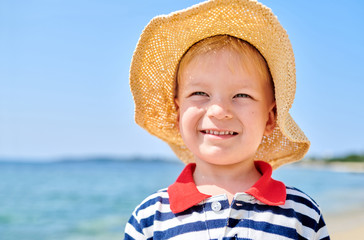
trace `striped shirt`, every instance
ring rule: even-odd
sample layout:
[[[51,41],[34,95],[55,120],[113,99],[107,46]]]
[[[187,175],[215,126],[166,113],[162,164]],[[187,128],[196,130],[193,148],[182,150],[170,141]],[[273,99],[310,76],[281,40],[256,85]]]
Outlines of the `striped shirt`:
[[[201,240],[208,239],[217,239],[221,240],[234,239],[246,240],[251,239],[281,239],[329,239],[328,233],[318,205],[304,193],[295,188],[287,187],[282,183],[271,178],[272,168],[266,162],[256,162],[257,168],[263,175],[254,186],[244,193],[237,193],[230,205],[226,195],[209,196],[199,192],[193,180],[194,164],[187,165],[175,183],[167,189],[163,189],[146,198],[135,210],[125,228],[125,239],[197,239]]]

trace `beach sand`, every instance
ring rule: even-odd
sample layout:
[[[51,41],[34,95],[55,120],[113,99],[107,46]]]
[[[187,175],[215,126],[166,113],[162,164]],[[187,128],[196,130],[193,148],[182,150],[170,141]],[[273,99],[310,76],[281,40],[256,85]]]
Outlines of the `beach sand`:
[[[330,215],[324,216],[329,232],[330,236],[332,240],[348,240],[346,239],[355,240],[364,240],[364,208],[350,211],[344,214],[340,214]]]

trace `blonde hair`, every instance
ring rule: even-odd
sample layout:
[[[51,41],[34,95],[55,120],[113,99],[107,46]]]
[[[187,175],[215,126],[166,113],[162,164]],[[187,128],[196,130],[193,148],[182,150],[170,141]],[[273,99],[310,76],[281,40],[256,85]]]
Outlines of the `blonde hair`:
[[[181,76],[184,68],[197,56],[205,54],[211,52],[216,52],[224,49],[231,50],[239,54],[242,63],[244,68],[248,71],[253,70],[257,72],[260,78],[266,80],[268,85],[272,91],[273,101],[275,96],[274,91],[274,85],[270,71],[267,63],[265,59],[257,49],[252,45],[246,41],[229,35],[218,35],[206,38],[194,44],[185,52],[180,61],[177,67],[176,75],[175,88],[175,98],[178,94],[178,87]],[[253,65],[256,68],[251,69]]]

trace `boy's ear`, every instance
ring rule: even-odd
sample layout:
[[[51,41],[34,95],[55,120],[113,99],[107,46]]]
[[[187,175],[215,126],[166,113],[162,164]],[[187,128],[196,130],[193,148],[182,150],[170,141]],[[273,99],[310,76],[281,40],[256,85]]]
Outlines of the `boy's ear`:
[[[276,104],[277,103],[273,102],[270,107],[269,109],[267,122],[266,123],[266,127],[264,132],[264,136],[269,136],[273,131],[276,126]]]
[[[175,107],[177,112],[177,118],[176,120],[178,130],[179,128],[179,122],[180,116],[179,105],[179,101],[177,97],[175,97],[174,100]]]
[[[176,107],[176,108],[178,112],[179,106],[179,102],[178,97],[175,97],[174,99],[174,103]]]

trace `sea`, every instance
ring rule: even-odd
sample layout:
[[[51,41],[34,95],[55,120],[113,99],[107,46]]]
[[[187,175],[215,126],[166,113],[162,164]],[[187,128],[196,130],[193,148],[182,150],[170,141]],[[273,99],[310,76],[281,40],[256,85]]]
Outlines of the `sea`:
[[[154,159],[136,159],[118,160],[94,159],[79,161],[36,162],[24,162],[4,161],[0,162],[0,240],[88,240],[123,239],[124,227],[135,207],[148,195],[173,183],[185,165],[177,161],[170,161]],[[273,175],[275,179],[284,181],[287,185],[296,187],[310,195],[321,207],[324,214],[339,214],[345,211],[354,211],[358,208],[364,208],[364,173],[356,173],[333,171],[322,168],[303,167],[298,165],[288,165],[275,170]]]

